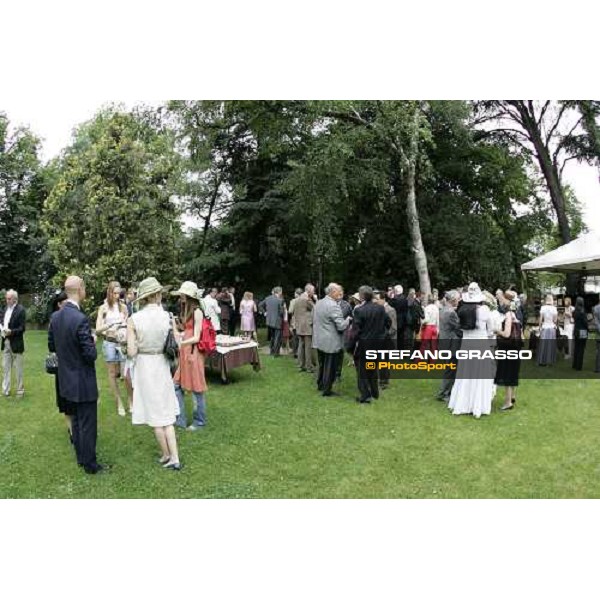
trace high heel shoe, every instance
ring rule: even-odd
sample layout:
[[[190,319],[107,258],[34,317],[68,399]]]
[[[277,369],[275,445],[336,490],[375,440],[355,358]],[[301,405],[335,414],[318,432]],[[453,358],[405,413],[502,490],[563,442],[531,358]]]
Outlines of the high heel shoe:
[[[508,406],[502,406],[500,409],[501,411],[510,410],[514,408],[514,404],[512,404]]]
[[[166,465],[170,460],[170,456],[166,456],[168,457],[159,457],[157,460],[157,462],[161,465]]]

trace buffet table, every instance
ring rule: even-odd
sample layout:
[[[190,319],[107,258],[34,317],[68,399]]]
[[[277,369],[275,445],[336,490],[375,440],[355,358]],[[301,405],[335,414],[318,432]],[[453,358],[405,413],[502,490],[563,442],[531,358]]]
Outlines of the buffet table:
[[[254,371],[260,370],[260,361],[257,342],[251,341],[233,345],[220,345],[217,338],[217,347],[215,351],[205,359],[205,367],[219,372],[223,383],[229,383],[228,375],[230,370],[248,364],[253,366]]]

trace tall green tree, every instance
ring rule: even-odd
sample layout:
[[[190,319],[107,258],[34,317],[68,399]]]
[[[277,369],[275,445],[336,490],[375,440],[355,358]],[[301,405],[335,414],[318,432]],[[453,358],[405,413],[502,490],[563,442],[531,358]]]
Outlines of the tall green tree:
[[[45,204],[44,228],[49,238],[49,249],[61,277],[73,272],[84,277],[90,290],[99,298],[110,279],[117,279],[126,285],[153,274],[163,282],[172,282],[178,277],[181,234],[180,214],[174,196],[179,180],[180,169],[173,136],[152,113],[141,111],[134,113],[110,109],[100,113],[77,130],[74,141],[61,158],[57,180]]]
[[[30,130],[24,127],[12,128],[6,114],[0,113],[0,281],[2,286],[14,288],[22,292],[33,292],[41,285],[39,281],[51,275],[52,267],[46,252],[46,240],[39,223],[39,217],[43,203],[49,191],[50,181],[48,177],[49,171],[42,168],[39,156],[40,141]]]
[[[600,101],[594,100],[577,100],[567,102],[566,104],[577,109],[581,115],[581,131],[574,132],[567,141],[567,146],[571,152],[571,157],[578,160],[587,162],[600,168]]]
[[[431,293],[431,287],[427,256],[423,242],[417,199],[418,168],[420,159],[423,155],[421,144],[429,139],[428,122],[426,116],[429,103],[421,101],[377,101],[375,102],[341,102],[325,113],[327,116],[370,129],[387,148],[393,173],[391,180],[392,189],[399,205],[404,204],[411,242],[411,249],[419,279],[419,286],[423,293],[427,294]]]
[[[556,103],[549,100],[543,101],[521,100],[501,100],[481,103],[483,117],[480,122],[486,121],[493,125],[487,132],[502,136],[521,148],[533,157],[542,175],[557,219],[559,231],[564,245],[572,240],[571,228],[567,214],[567,206],[562,178],[563,164],[570,158],[569,152],[571,136],[581,124],[582,116],[574,114],[569,103]]]
[[[289,169],[288,161],[301,156],[303,120],[296,118],[305,104],[271,101],[189,101],[169,103],[169,109],[175,119],[182,151],[186,158],[187,179],[194,185],[187,185],[186,202],[192,214],[201,217],[200,229],[189,236],[186,243],[185,262],[188,276],[199,279],[203,285],[228,284],[251,285],[255,291],[263,292],[277,283],[287,284],[286,279],[301,273],[304,237],[294,235],[289,213],[289,199],[279,186]]]

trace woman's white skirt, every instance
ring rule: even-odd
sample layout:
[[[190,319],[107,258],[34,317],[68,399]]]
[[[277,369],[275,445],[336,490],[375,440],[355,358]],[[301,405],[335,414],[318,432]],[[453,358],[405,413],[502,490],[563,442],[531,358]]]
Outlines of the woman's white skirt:
[[[172,425],[180,411],[179,406],[172,379],[169,364],[163,353],[159,354],[138,354],[135,359],[135,367],[133,371],[133,401],[132,424],[146,424],[153,427],[158,427]]]

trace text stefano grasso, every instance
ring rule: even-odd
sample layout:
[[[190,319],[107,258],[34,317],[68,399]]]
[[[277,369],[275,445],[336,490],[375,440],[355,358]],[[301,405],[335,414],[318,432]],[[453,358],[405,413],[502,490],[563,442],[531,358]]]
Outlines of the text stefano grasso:
[[[445,361],[455,359],[481,360],[488,359],[502,360],[509,359],[514,359],[531,360],[533,356],[532,350],[511,350],[497,349],[493,350],[489,349],[482,350],[478,349],[460,350],[456,350],[454,353],[449,350],[425,350],[422,352],[418,350],[402,350],[368,349],[365,352],[365,359],[370,361],[383,360],[393,361],[397,360],[420,361],[426,360],[437,361]]]

